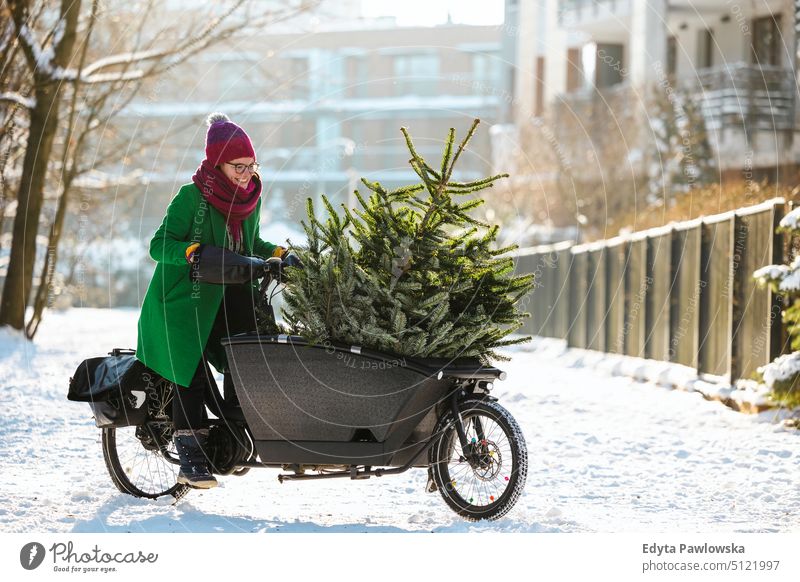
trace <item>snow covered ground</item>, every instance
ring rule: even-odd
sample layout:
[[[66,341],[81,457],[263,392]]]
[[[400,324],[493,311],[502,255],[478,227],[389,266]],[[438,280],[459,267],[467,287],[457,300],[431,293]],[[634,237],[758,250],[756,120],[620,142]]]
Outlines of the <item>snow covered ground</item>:
[[[254,531],[325,532],[463,532],[486,531],[529,532],[800,532],[800,432],[782,427],[773,414],[744,415],[694,393],[669,389],[624,378],[599,375],[552,350],[510,350],[513,361],[501,364],[509,379],[496,385],[495,393],[518,420],[526,436],[530,458],[527,488],[514,510],[499,522],[466,524],[447,508],[438,494],[426,494],[424,470],[355,482],[347,480],[278,484],[276,470],[253,470],[244,478],[223,477],[222,487],[205,492],[192,492],[180,502],[139,500],[119,493],[111,483],[102,460],[99,438],[87,405],[66,401],[68,378],[82,359],[104,354],[114,347],[135,347],[137,310],[74,309],[48,314],[33,345],[5,329],[0,329],[0,526],[1,532],[249,532]]]

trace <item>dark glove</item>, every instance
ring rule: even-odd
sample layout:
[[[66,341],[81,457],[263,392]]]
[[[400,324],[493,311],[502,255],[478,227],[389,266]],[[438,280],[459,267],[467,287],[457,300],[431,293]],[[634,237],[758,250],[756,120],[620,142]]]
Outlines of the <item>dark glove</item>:
[[[226,249],[210,245],[202,244],[194,251],[195,257],[190,266],[190,279],[194,282],[200,282],[216,284],[237,284],[249,282],[263,275],[266,262],[258,257],[247,257]]]
[[[282,258],[282,266],[286,267],[303,268],[303,265],[300,259],[296,254],[290,252],[285,254]]]

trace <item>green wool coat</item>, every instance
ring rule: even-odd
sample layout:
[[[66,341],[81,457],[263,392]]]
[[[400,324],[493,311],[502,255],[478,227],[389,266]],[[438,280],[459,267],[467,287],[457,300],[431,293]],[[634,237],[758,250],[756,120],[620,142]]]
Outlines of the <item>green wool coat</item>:
[[[185,257],[186,247],[195,242],[228,248],[225,217],[205,200],[196,186],[191,183],[182,186],[169,205],[162,223],[153,236],[149,246],[150,257],[157,263],[143,302],[138,323],[137,359],[165,378],[182,386],[188,386],[196,370],[223,298],[224,286],[190,281],[190,266]],[[277,245],[260,239],[259,226],[261,199],[254,212],[242,222],[243,246],[242,255],[270,258]],[[218,345],[208,347],[208,360],[220,372],[227,370],[227,360],[224,350]]]

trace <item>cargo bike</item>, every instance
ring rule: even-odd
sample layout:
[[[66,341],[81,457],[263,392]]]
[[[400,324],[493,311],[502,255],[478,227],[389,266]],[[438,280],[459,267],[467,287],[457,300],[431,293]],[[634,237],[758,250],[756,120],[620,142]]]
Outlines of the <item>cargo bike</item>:
[[[403,473],[411,469],[427,469],[427,492],[439,492],[447,505],[466,520],[499,519],[514,506],[525,486],[528,460],[525,439],[516,421],[491,393],[494,382],[505,379],[505,372],[470,359],[410,358],[335,342],[310,344],[303,337],[253,332],[221,338],[230,366],[229,375],[241,406],[231,407],[215,385],[206,397],[209,437],[205,451],[213,474],[242,476],[255,468],[278,468],[280,482],[342,478],[358,480]],[[142,498],[183,497],[190,488],[177,482],[179,463],[172,437],[171,403],[175,385],[142,365],[133,350],[115,349],[106,357],[85,360],[71,379],[69,399],[89,402],[102,435],[102,453],[113,483],[123,493]],[[258,297],[271,315],[273,298],[282,288],[289,270],[277,257],[266,261],[221,250],[216,257],[206,257],[200,279],[210,283],[236,284],[260,277]]]

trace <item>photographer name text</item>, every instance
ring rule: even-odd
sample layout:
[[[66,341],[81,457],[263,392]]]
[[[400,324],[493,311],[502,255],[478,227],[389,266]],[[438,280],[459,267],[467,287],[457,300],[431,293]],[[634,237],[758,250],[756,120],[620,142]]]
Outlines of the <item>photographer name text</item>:
[[[645,543],[641,545],[643,554],[654,554],[657,556],[664,554],[745,554],[745,549],[743,545],[738,545],[734,543],[722,545],[712,544],[705,543],[701,545],[682,544],[675,545],[665,544],[661,545],[654,543]]]

